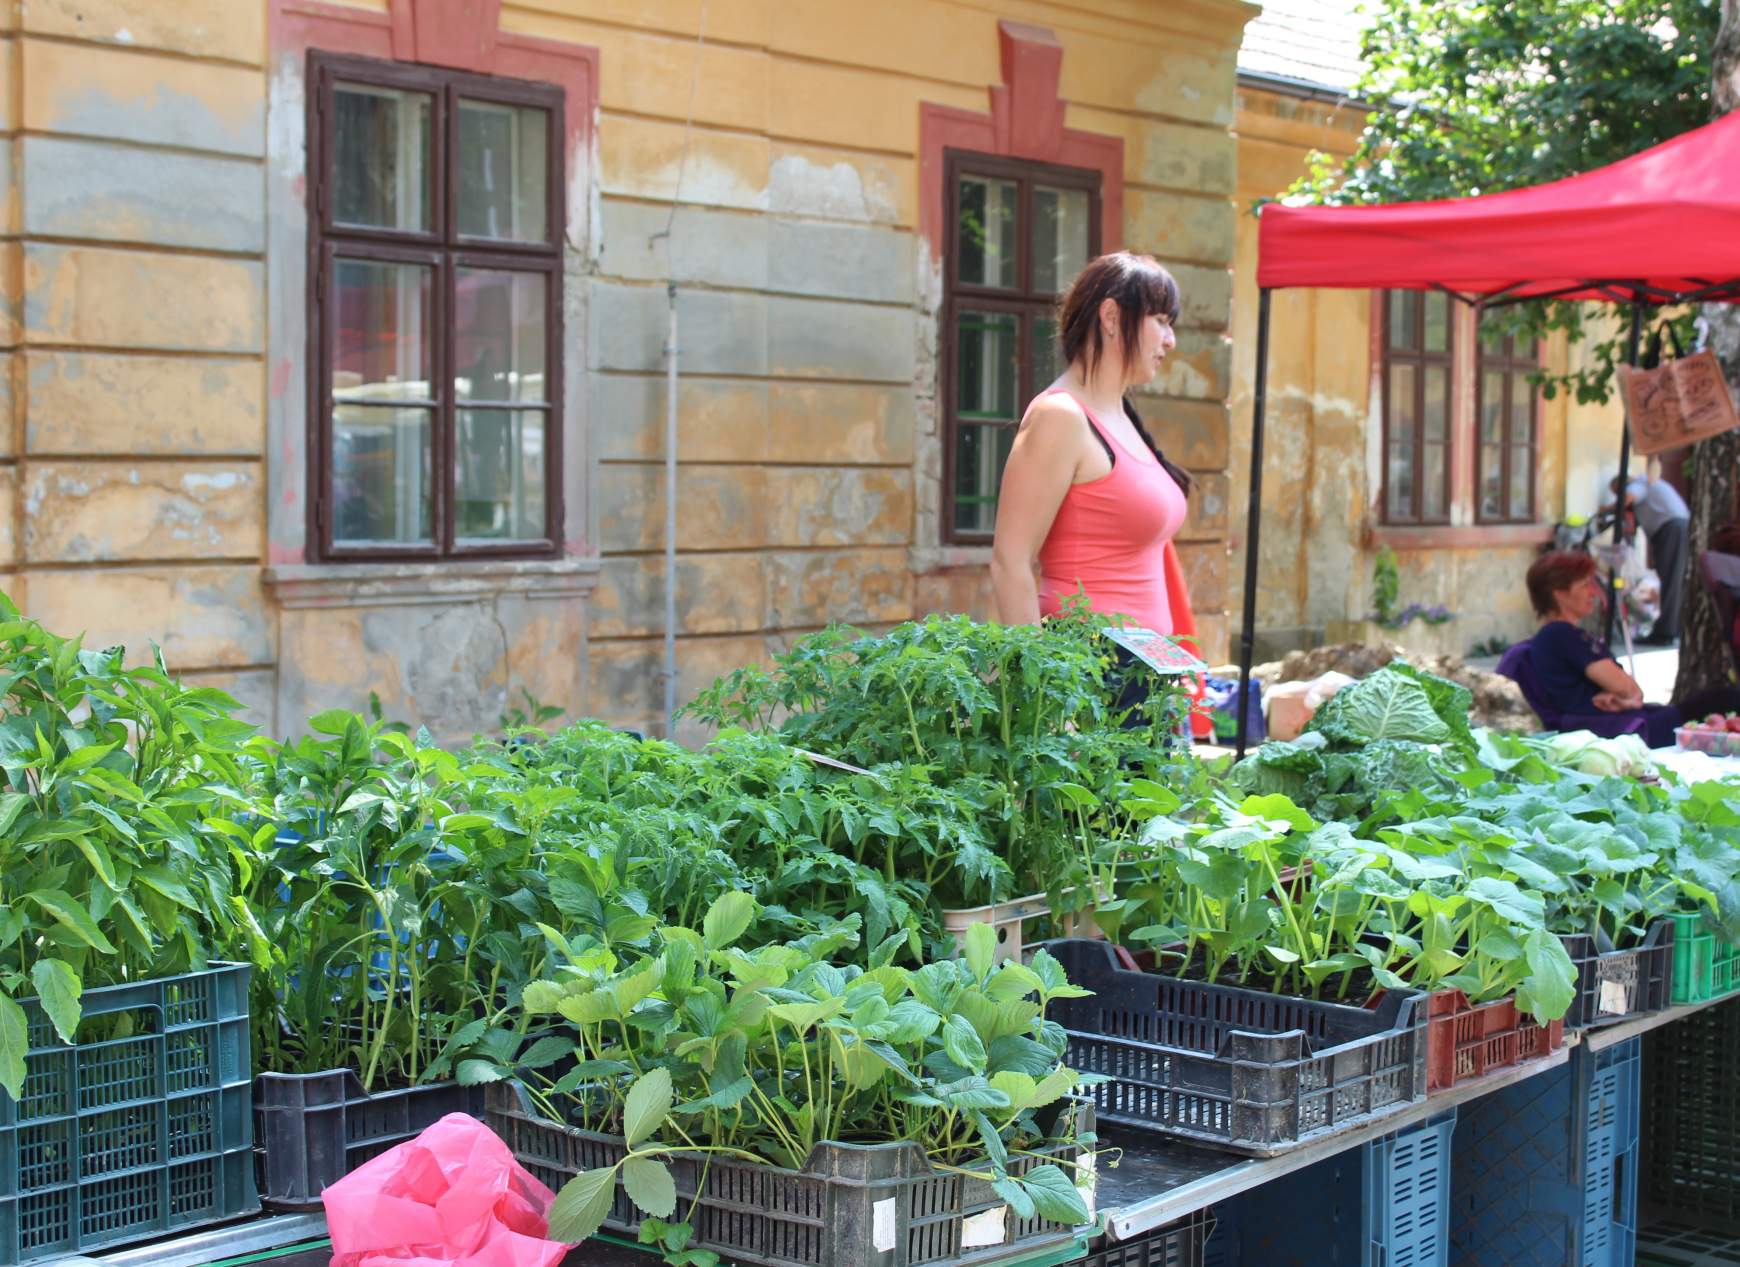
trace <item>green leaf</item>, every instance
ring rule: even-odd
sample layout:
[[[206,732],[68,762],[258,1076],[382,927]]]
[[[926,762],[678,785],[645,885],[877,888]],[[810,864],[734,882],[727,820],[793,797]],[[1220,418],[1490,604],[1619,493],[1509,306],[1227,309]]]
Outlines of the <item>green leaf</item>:
[[[552,1238],[567,1244],[577,1244],[588,1239],[596,1233],[610,1210],[614,1198],[617,1178],[617,1167],[611,1166],[582,1172],[566,1183],[553,1201],[548,1212],[548,1233]]]
[[[949,1017],[943,1028],[943,1046],[950,1059],[962,1068],[981,1074],[986,1070],[987,1056],[984,1044],[975,1030],[965,1017],[957,1015]]]
[[[668,1218],[675,1210],[676,1192],[673,1178],[665,1163],[649,1157],[629,1157],[623,1164],[622,1173],[623,1186],[629,1197],[640,1210],[657,1218]]]
[[[457,1064],[456,1079],[460,1086],[472,1086],[501,1081],[506,1077],[505,1072],[492,1062],[487,1060],[471,1058],[462,1060]]]
[[[1575,994],[1576,971],[1574,965],[1559,938],[1545,929],[1535,929],[1529,933],[1524,942],[1524,958],[1531,976],[1518,988],[1518,1003],[1542,1022],[1549,1022],[1565,1015]]]
[[[981,982],[985,981],[995,960],[997,937],[995,929],[988,923],[975,923],[966,930],[963,939],[963,956],[975,980]]]
[[[992,1188],[1011,1209],[1018,1219],[1024,1220],[1033,1218],[1036,1212],[1036,1206],[1034,1200],[1018,1180],[1005,1176],[993,1181]]]
[[[673,1094],[671,1076],[667,1069],[660,1067],[649,1071],[637,1079],[627,1095],[624,1108],[624,1132],[627,1145],[632,1149],[655,1133],[666,1119],[671,1107]]]
[[[1064,1172],[1056,1165],[1048,1163],[1038,1166],[1021,1178],[1022,1185],[1032,1198],[1038,1214],[1044,1218],[1070,1227],[1087,1223],[1091,1218],[1081,1192]]]
[[[70,895],[60,890],[40,890],[23,894],[26,899],[33,901],[60,924],[88,946],[104,954],[116,954],[115,948],[94,922],[85,906]]]
[[[27,1072],[25,1058],[28,1047],[28,1028],[26,1015],[22,1007],[7,995],[0,994],[0,1087],[17,1102],[22,1096],[22,1085]]]
[[[751,895],[740,890],[732,890],[722,894],[709,908],[703,920],[703,936],[707,950],[718,950],[730,945],[747,930],[755,915],[756,903]]]
[[[31,979],[36,988],[39,1002],[61,1039],[69,1045],[73,1044],[81,1013],[82,980],[70,964],[54,959],[39,959],[32,969]]]

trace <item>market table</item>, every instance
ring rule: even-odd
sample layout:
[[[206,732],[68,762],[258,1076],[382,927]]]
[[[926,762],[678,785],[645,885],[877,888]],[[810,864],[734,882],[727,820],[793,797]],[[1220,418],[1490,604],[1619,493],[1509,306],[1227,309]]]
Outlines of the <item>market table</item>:
[[[1250,1159],[1115,1126],[1100,1131],[1105,1146],[1123,1150],[1119,1164],[1101,1166],[1097,1192],[1098,1220],[1107,1238],[1129,1240],[1234,1196],[1385,1135],[1408,1128],[1444,1111],[1564,1065],[1578,1044],[1600,1051],[1736,997],[1732,995],[1673,1008],[1609,1027],[1567,1035],[1565,1045],[1552,1055],[1460,1084],[1377,1119],[1313,1141],[1277,1158]],[[327,1267],[330,1253],[322,1214],[270,1215],[105,1254],[48,1260],[34,1267]],[[564,1267],[650,1267],[658,1260],[624,1242],[600,1238],[574,1249]],[[1022,1266],[1053,1267],[1055,1258]]]

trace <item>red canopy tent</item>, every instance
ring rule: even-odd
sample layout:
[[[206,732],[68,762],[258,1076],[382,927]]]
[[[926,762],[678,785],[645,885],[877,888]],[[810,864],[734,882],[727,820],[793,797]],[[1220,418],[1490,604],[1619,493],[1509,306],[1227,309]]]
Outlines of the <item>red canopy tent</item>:
[[[1603,168],[1541,186],[1445,201],[1378,206],[1300,207],[1272,204],[1263,209],[1259,229],[1259,317],[1240,661],[1241,691],[1248,686],[1253,648],[1271,290],[1288,287],[1441,290],[1468,304],[1492,307],[1534,299],[1604,300],[1631,305],[1630,361],[1636,363],[1643,306],[1740,299],[1740,113],[1736,113]],[[1620,478],[1628,475],[1629,431],[1620,444]],[[1239,708],[1238,752],[1246,748],[1245,709]]]

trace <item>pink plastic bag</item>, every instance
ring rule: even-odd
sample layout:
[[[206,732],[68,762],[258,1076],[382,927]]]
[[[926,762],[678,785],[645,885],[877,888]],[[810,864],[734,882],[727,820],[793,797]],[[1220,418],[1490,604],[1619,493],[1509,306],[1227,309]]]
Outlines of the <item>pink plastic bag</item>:
[[[363,1164],[322,1194],[334,1253],[330,1267],[557,1267],[569,1247],[547,1239],[547,1211],[554,1195],[516,1162],[503,1142],[484,1125],[466,1114],[448,1114],[417,1137]]]

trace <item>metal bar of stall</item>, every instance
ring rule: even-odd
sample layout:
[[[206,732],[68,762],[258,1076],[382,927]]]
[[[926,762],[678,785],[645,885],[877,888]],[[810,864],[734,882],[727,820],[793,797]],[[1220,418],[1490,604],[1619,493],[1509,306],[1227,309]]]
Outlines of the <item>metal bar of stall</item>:
[[[1237,706],[1236,750],[1238,758],[1243,759],[1247,749],[1251,667],[1253,658],[1256,593],[1258,571],[1267,369],[1269,341],[1271,290],[1263,287],[1259,293],[1259,311],[1253,404],[1249,498],[1245,547],[1245,566]]]
[[[1618,579],[1617,565],[1618,549],[1622,542],[1626,516],[1625,502],[1629,468],[1629,413],[1623,419],[1618,474],[1619,485],[1615,503],[1615,521],[1612,540],[1615,547],[1615,568],[1609,575],[1604,639],[1611,648],[1615,620],[1618,613]],[[1634,369],[1638,363],[1643,311],[1643,302],[1634,300],[1631,307],[1631,319],[1628,343],[1627,363]]]

